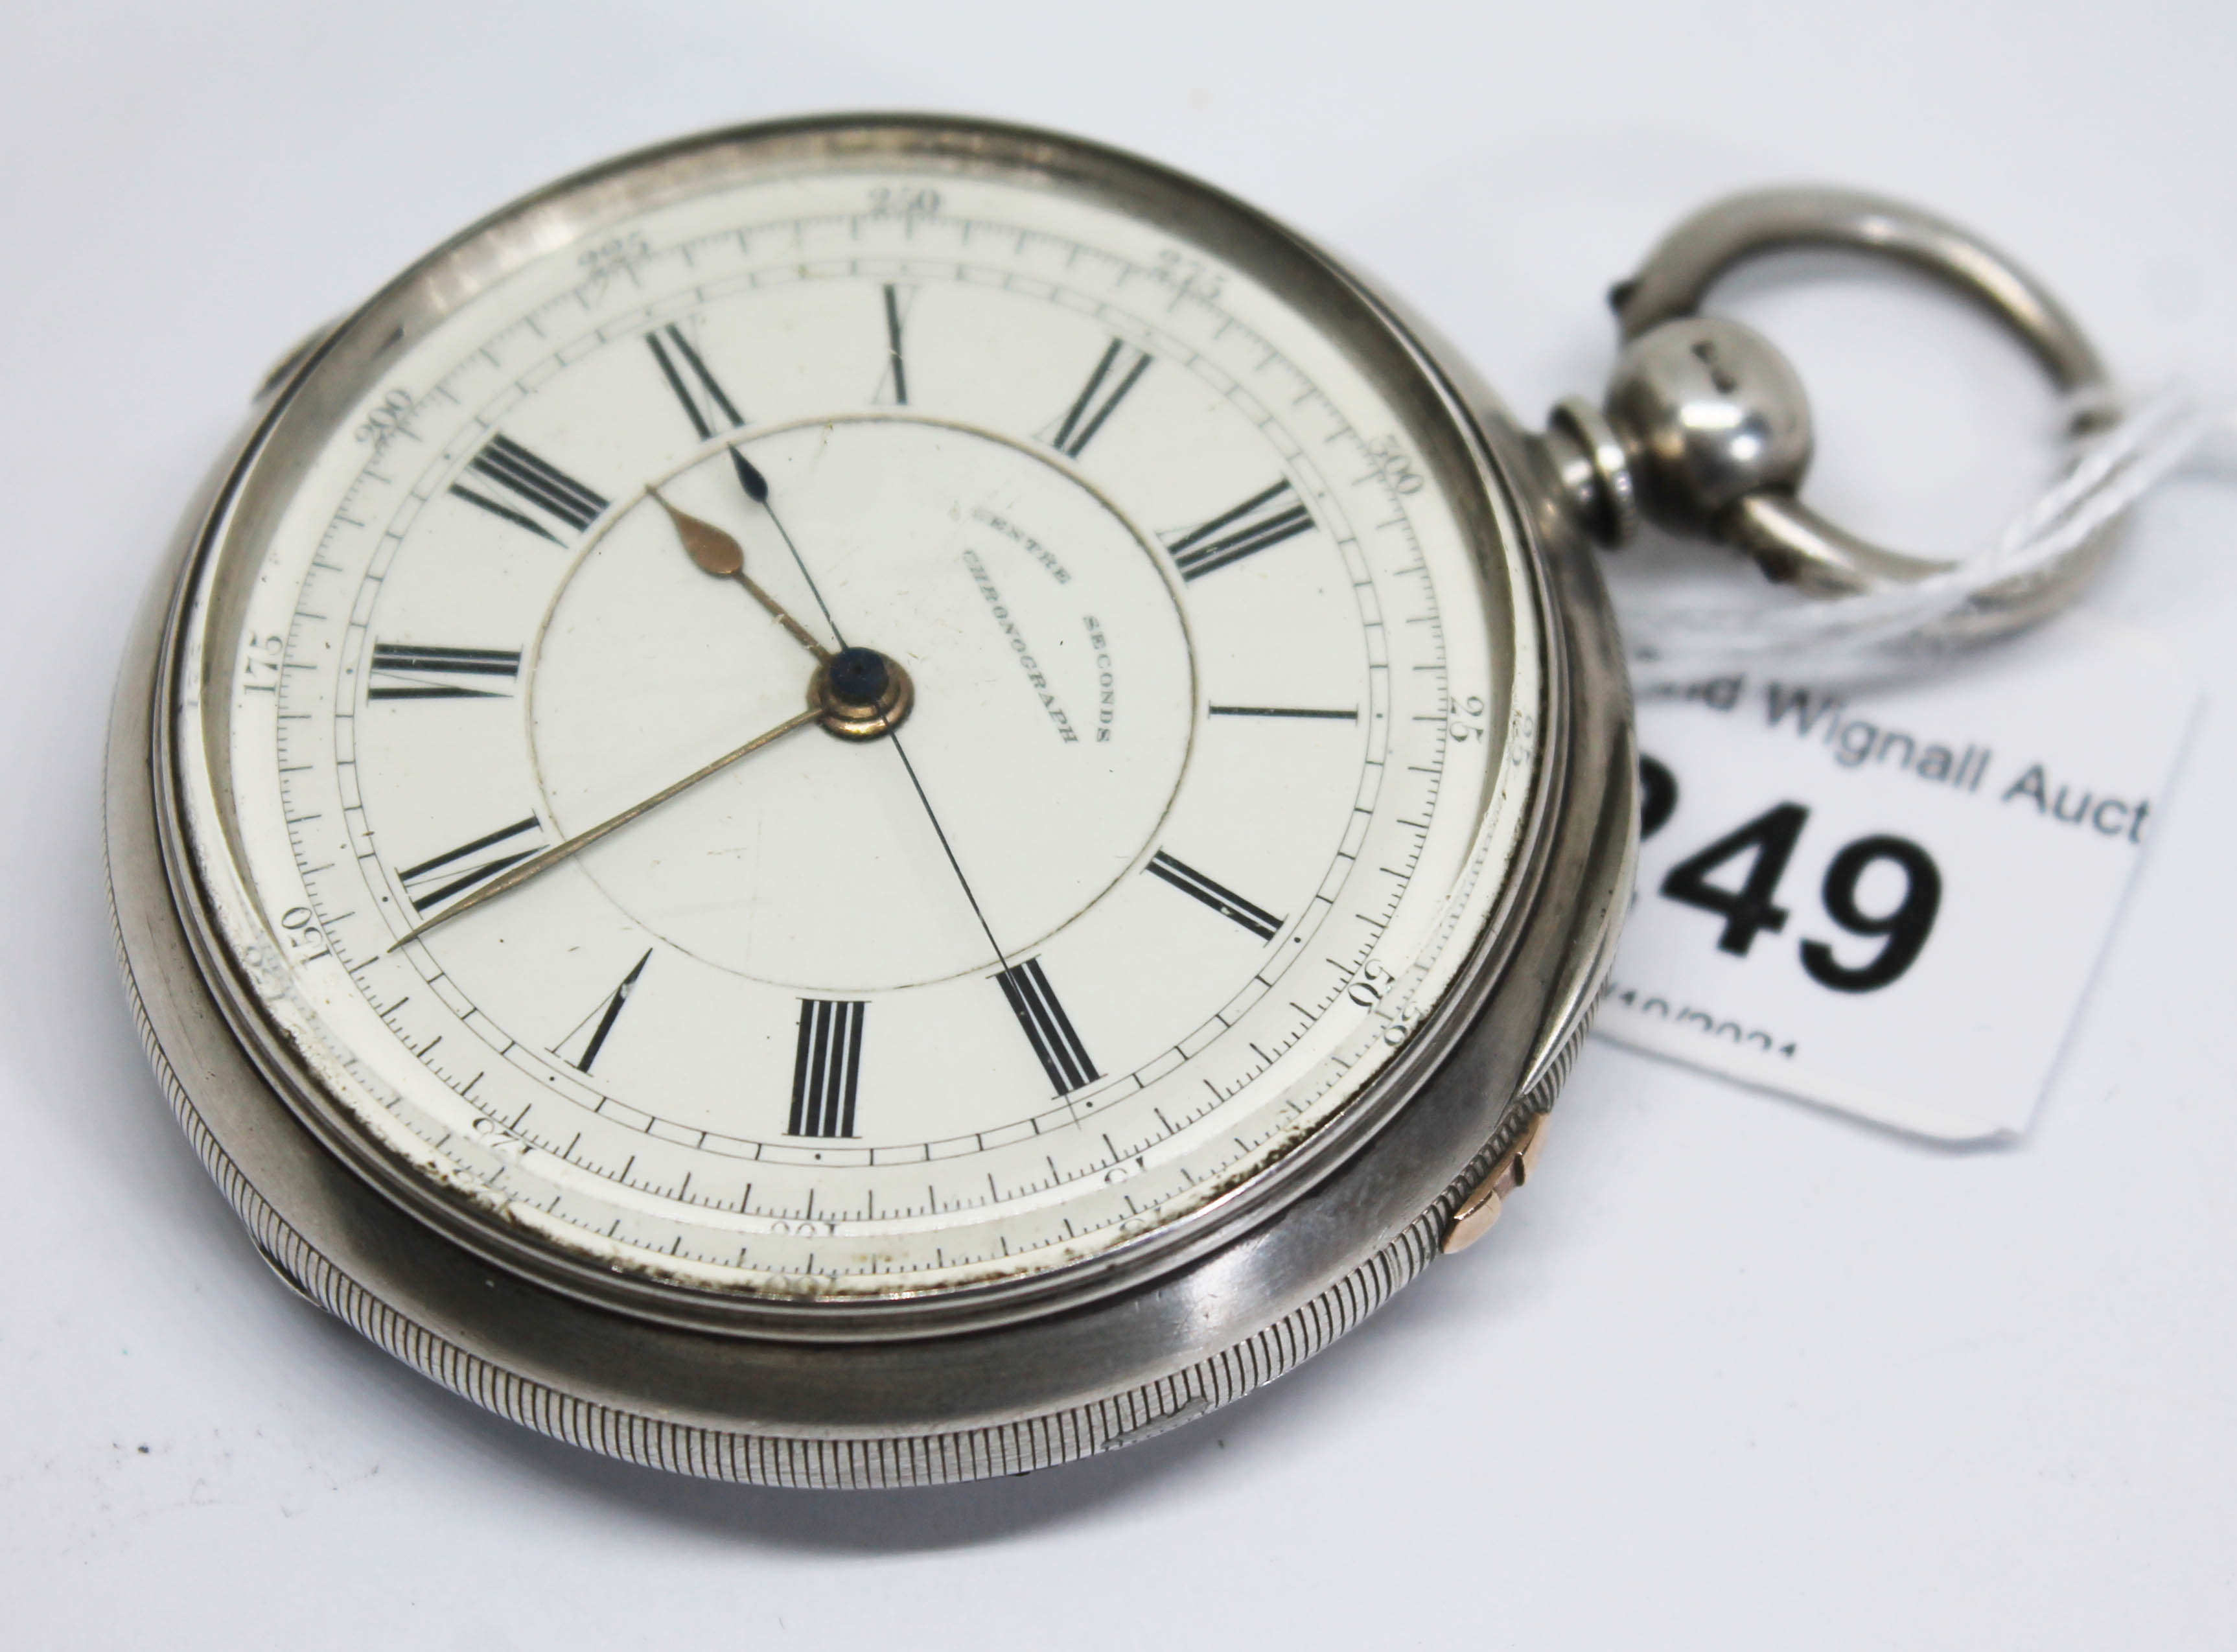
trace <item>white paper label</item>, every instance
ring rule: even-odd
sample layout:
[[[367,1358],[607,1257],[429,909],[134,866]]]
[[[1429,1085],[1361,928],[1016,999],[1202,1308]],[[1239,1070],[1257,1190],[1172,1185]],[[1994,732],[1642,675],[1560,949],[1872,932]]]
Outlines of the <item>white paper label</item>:
[[[2200,697],[2195,672],[2155,638],[2105,619],[2079,613],[1909,684],[1831,691],[1773,668],[1640,693],[1644,836],[1635,902],[1596,1022],[1605,1036],[1733,1078],[1937,1138],[1970,1139],[2023,1131],[2045,1085],[2158,812]]]

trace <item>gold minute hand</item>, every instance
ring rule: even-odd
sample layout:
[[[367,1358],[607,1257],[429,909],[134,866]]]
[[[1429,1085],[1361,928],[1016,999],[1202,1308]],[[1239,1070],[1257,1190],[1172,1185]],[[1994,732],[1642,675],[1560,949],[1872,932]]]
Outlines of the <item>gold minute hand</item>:
[[[525,860],[397,939],[386,951],[392,952],[424,935],[437,926],[505,893],[585,849],[633,820],[782,737],[818,720],[821,710],[813,706],[749,741],[618,814]]]
[[[715,577],[735,578],[790,635],[821,662],[829,661],[830,652],[744,571],[742,549],[736,539],[712,524],[678,510],[655,490],[651,495],[666,512],[691,559],[704,572]]]

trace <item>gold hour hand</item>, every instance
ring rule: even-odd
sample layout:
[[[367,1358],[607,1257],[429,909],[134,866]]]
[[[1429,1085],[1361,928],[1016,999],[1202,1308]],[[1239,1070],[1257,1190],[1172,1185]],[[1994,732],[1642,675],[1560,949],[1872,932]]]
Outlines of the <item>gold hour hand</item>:
[[[823,714],[821,706],[814,706],[763,732],[624,810],[520,862],[397,939],[386,951],[392,952],[422,936],[439,925],[511,889],[580,852],[627,823],[783,736],[818,720]]]
[[[742,548],[733,536],[712,524],[677,509],[656,491],[651,495],[666,512],[692,561],[705,572],[715,577],[735,578],[795,639],[820,662],[828,662],[831,652],[745,572]]]

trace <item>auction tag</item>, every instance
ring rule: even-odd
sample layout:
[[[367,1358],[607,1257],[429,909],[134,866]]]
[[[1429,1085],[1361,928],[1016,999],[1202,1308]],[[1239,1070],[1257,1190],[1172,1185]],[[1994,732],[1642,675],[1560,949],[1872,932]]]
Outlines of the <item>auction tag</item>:
[[[1908,683],[1854,691],[1815,685],[1788,666],[1641,691],[1639,705],[1644,834],[1635,902],[1599,1012],[1598,1031],[1640,1049],[1911,1131],[1951,1140],[2018,1133],[2028,1124],[2150,833],[2201,696],[2195,672],[2153,638],[2098,617],[2079,613]]]

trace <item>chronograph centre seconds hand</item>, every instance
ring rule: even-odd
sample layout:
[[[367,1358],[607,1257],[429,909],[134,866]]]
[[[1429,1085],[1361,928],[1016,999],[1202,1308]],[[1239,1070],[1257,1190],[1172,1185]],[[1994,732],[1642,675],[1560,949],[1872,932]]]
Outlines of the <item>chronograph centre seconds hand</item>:
[[[902,765],[914,793],[1000,968],[1007,970],[1007,955],[995,936],[976,895],[896,730],[888,722],[883,730]],[[742,487],[754,502],[762,507],[785,544],[811,594],[845,654],[854,654],[796,545],[770,499],[768,479],[735,445],[729,449]],[[749,584],[763,604],[775,611],[775,605]],[[686,537],[687,547],[696,559],[700,554]],[[797,624],[782,616],[790,630]],[[719,571],[701,561],[711,572]]]
[[[997,940],[923,786],[897,734],[888,734],[891,742],[950,865],[1000,967],[1006,971],[1009,967],[1006,955]]]

